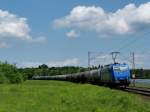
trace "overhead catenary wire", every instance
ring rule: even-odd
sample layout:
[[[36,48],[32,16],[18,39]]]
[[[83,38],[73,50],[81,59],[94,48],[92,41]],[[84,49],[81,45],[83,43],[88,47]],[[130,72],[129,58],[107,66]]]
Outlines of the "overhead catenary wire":
[[[121,52],[121,50],[126,49],[130,47],[136,43],[138,41],[148,37],[148,36],[143,37],[143,38],[138,35],[138,38],[137,36],[131,37],[134,39],[131,40],[127,39],[122,41],[121,44],[122,46],[114,50],[112,51],[116,51]],[[130,62],[131,64],[132,62],[132,60],[125,56],[121,54],[122,57],[126,59],[126,61]],[[150,33],[149,31],[145,33],[138,33],[135,35],[140,34],[146,35]],[[125,44],[122,43],[126,42],[125,43]],[[123,44],[124,45],[122,45],[122,44]]]
[[[123,43],[121,43],[122,46],[112,51],[119,51],[119,52],[124,49],[126,49],[130,47],[136,43],[138,41],[148,37],[149,36],[144,36],[143,38],[138,35],[138,37],[136,36],[132,37],[132,39],[128,40],[130,39],[127,39],[122,41]],[[125,56],[121,53],[120,55],[127,61],[130,63],[132,63],[132,60],[130,58],[132,57],[127,57]],[[91,52],[92,53],[96,53],[97,55],[93,58],[91,59],[96,59],[94,58],[103,54],[101,51],[101,53]],[[137,34],[141,34],[145,35],[149,33],[150,33],[150,32],[145,32],[147,33],[139,33]],[[103,62],[106,62],[106,56],[104,59],[105,61]],[[124,43],[125,41],[125,44],[122,44]]]
[[[150,36],[140,37],[135,36],[131,38],[133,38],[133,39],[128,41],[128,38],[126,41],[128,42],[126,44],[120,43],[122,44],[123,44],[123,45],[115,50],[116,51],[120,51],[124,49],[128,48],[136,43],[136,42],[145,38],[148,38]],[[141,34],[145,35],[150,33],[150,32],[145,32],[147,33],[139,33],[137,34]]]

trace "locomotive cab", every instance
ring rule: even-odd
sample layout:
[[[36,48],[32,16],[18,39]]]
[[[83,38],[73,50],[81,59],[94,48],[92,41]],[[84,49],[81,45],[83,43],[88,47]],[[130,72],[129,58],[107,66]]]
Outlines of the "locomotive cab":
[[[128,65],[126,64],[114,64],[113,67],[113,73],[116,84],[117,83],[121,85],[129,85],[130,81],[130,70]]]

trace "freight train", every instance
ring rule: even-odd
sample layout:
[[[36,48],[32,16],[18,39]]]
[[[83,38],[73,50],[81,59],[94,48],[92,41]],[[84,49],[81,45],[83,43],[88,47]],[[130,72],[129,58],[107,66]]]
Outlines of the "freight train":
[[[49,76],[33,76],[32,79],[35,80],[57,80],[68,81],[80,83],[88,83],[102,85],[106,85],[111,87],[114,86],[125,86],[125,87],[129,85],[130,83],[130,77],[131,75],[129,67],[127,64],[123,64],[116,63],[112,64],[106,65],[105,66],[98,68],[100,69],[94,70],[78,73],[65,75]]]

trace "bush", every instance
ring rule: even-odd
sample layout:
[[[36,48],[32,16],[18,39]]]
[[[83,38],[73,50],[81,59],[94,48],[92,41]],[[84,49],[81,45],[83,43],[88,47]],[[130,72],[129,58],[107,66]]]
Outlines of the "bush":
[[[15,65],[11,65],[6,62],[4,63],[0,62],[0,83],[19,83],[23,82],[24,79],[24,75],[20,73]]]
[[[0,84],[8,82],[8,80],[4,74],[2,72],[0,75]]]

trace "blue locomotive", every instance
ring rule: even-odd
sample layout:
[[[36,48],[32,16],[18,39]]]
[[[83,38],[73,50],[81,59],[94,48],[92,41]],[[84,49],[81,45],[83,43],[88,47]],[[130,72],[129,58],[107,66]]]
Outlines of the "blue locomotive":
[[[35,76],[31,79],[38,80],[59,80],[75,82],[80,83],[89,83],[101,85],[102,83],[102,85],[115,86],[128,86],[130,83],[130,70],[128,65],[126,64],[122,64],[116,63],[114,64],[110,64],[103,67],[98,68],[100,69],[94,70],[78,73],[65,75],[49,76]]]
[[[118,64],[113,64],[107,65],[100,69],[100,82],[105,84],[112,85],[127,85],[127,87],[130,83],[130,75],[131,77],[129,66],[126,64],[120,64],[116,63]]]

